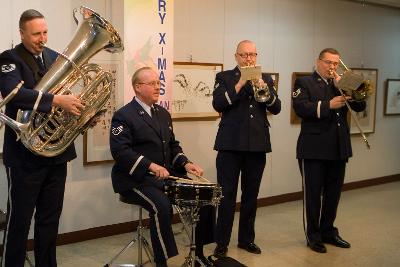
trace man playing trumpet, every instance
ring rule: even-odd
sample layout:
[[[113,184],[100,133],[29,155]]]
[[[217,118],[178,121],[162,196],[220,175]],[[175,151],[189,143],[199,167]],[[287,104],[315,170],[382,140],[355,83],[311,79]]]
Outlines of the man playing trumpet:
[[[239,175],[241,175],[241,202],[238,239],[238,247],[251,253],[260,254],[261,250],[255,243],[255,221],[257,206],[257,198],[266,162],[266,153],[271,152],[269,129],[270,125],[267,116],[267,110],[275,115],[281,111],[281,103],[274,88],[274,83],[270,75],[261,72],[258,79],[246,78],[243,70],[249,70],[248,66],[256,66],[257,53],[256,46],[252,41],[244,40],[237,45],[235,57],[238,66],[231,70],[221,72],[216,75],[215,88],[212,102],[214,109],[222,115],[214,147],[218,152],[216,163],[218,183],[221,185],[223,197],[219,208],[217,224],[216,238],[217,246],[214,252],[215,256],[223,256],[227,254],[233,224]]]
[[[340,55],[338,51],[332,48],[326,48],[321,51],[316,61],[316,70],[312,75],[296,79],[292,95],[293,107],[297,115],[302,118],[301,129],[297,145],[297,157],[303,181],[303,197],[304,209],[303,216],[304,228],[308,246],[314,251],[321,253],[327,252],[324,242],[342,248],[350,248],[350,244],[339,236],[339,231],[334,225],[340,196],[345,174],[345,167],[348,160],[352,155],[349,128],[347,117],[348,107],[359,113],[367,107],[365,101],[352,101],[352,97],[342,95],[336,86],[341,78],[336,72],[338,66],[340,62]]]

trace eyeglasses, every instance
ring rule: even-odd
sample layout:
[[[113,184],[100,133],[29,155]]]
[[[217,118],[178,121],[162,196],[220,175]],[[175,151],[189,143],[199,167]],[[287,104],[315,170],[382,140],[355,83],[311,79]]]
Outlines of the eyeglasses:
[[[160,81],[152,81],[150,82],[146,82],[148,83],[142,82],[141,82],[137,84],[142,84],[150,86],[159,88],[161,85]]]
[[[328,60],[322,59],[318,59],[320,60],[326,64],[329,65],[333,65],[334,67],[338,66],[339,62],[335,62]]]
[[[257,55],[257,53],[235,53],[238,55],[242,58],[245,59],[249,57],[251,58],[255,58]]]

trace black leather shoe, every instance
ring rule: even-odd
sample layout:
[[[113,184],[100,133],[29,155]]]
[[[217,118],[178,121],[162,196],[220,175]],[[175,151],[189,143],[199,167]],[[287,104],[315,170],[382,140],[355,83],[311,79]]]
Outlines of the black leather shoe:
[[[310,248],[312,250],[319,253],[326,253],[327,251],[327,250],[323,243],[318,241],[314,242],[311,242],[307,244]]]
[[[225,257],[227,253],[228,249],[228,247],[226,246],[221,245],[217,245],[214,251],[214,256],[218,258],[223,257]]]
[[[344,240],[338,235],[335,236],[330,238],[323,238],[323,242],[326,243],[333,245],[337,247],[344,248],[349,248],[351,247],[350,243]]]
[[[257,254],[261,254],[261,249],[254,243],[243,244],[239,243],[237,246],[242,249],[246,250],[251,253]]]
[[[201,261],[203,265],[201,265],[197,260],[195,263],[195,267],[211,267],[214,265],[204,256],[197,256],[200,261]]]

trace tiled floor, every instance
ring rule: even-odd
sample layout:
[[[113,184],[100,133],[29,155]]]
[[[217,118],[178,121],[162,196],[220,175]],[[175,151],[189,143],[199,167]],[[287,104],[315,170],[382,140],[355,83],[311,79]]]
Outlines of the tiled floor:
[[[237,218],[236,218],[228,255],[237,259],[250,267],[257,266],[295,267],[348,266],[379,267],[400,266],[400,182],[395,182],[382,185],[344,192],[341,201],[336,225],[340,230],[342,237],[351,242],[352,247],[348,249],[342,249],[327,245],[328,253],[324,254],[315,253],[306,247],[302,224],[302,202],[298,201],[260,208],[258,212],[256,223],[256,242],[262,249],[262,255],[253,255],[236,247],[237,237]],[[116,254],[131,238],[133,234],[124,234],[110,237],[62,246],[58,247],[58,259],[59,267],[99,267]],[[170,267],[181,266],[188,251],[187,245],[187,238],[183,233],[176,236],[181,255],[168,260]],[[136,247],[128,250],[117,262],[122,263],[133,263],[136,259]],[[211,244],[205,248],[206,255],[211,254],[215,245]],[[181,228],[176,224],[177,229]]]

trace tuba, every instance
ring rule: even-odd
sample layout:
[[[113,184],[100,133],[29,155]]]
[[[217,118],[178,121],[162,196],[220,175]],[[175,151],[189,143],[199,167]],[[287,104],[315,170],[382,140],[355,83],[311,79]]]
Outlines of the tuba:
[[[67,149],[79,134],[86,132],[94,118],[101,115],[106,111],[104,107],[111,94],[112,75],[96,64],[88,63],[89,59],[102,50],[112,53],[123,51],[123,44],[118,33],[110,23],[90,8],[80,6],[82,20],[72,40],[62,54],[61,52],[51,67],[33,90],[39,91],[37,103],[43,93],[50,93],[54,95],[64,95],[71,94],[76,90],[81,90],[77,97],[84,106],[80,116],[76,116],[58,107],[54,107],[50,113],[42,113],[35,110],[19,110],[15,121],[3,114],[0,115],[0,120],[14,130],[26,148],[38,155],[49,157],[57,156]],[[78,24],[76,16],[77,9],[73,10],[74,21]],[[12,91],[16,93],[22,84],[20,84]],[[0,106],[5,104],[1,102]]]

